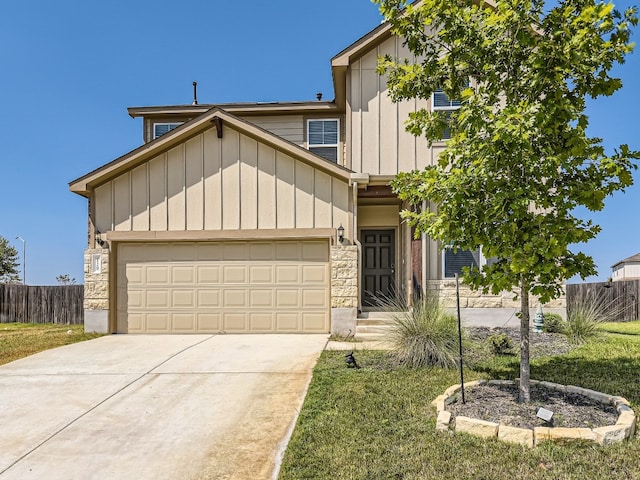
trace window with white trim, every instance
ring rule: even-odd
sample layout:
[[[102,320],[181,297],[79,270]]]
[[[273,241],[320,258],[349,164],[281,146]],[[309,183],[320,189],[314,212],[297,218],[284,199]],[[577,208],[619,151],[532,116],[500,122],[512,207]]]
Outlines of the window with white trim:
[[[181,123],[153,123],[153,140],[165,134],[183,124]]]
[[[308,150],[326,159],[337,163],[338,159],[339,119],[311,119],[307,121],[307,146]]]
[[[444,111],[448,120],[450,117],[452,112],[459,109],[461,106],[461,100],[454,100],[450,99],[442,89],[436,89],[432,94],[431,103],[432,107],[432,111]],[[448,126],[443,134],[442,140],[450,139],[451,135],[450,130]]]

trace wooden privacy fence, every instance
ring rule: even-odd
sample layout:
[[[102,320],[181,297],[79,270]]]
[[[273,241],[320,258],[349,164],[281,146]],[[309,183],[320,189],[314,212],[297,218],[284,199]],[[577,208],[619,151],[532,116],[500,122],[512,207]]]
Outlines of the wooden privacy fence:
[[[611,320],[621,322],[638,320],[640,309],[640,280],[627,280],[629,281],[604,282],[577,284],[570,284],[566,285],[566,293],[567,309],[570,310],[571,306],[582,299],[587,299],[588,301],[597,302],[611,314]]]
[[[84,320],[83,300],[84,294],[84,285],[54,286],[33,286],[0,284],[0,323],[9,323],[13,322],[32,323],[79,324],[83,324]]]

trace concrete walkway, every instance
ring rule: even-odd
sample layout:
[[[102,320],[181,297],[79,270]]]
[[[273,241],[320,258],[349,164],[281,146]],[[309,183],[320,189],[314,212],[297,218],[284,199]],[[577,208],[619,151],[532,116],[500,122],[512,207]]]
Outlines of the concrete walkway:
[[[327,340],[325,335],[111,335],[94,340],[47,351],[0,367],[0,403],[3,417],[0,438],[0,479],[196,479],[270,479],[277,461],[277,452],[282,453],[304,398],[314,365]]]

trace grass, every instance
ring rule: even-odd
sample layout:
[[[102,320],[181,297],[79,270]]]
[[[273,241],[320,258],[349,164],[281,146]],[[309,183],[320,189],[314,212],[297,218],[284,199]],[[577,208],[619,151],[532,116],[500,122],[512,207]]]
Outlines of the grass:
[[[0,365],[46,350],[99,337],[102,334],[84,334],[84,325],[35,324],[13,323],[2,323],[0,327]]]
[[[435,431],[435,410],[429,403],[449,386],[459,382],[457,371],[435,367],[415,369],[394,366],[387,352],[362,351],[355,353],[361,369],[346,369],[344,362],[344,353],[325,351],[316,366],[309,391],[283,461],[279,479],[436,479],[445,478],[468,479],[621,479],[638,478],[640,470],[640,439],[606,447],[584,444],[562,446],[548,443],[531,450],[493,440],[486,440],[462,434],[449,434]],[[582,386],[611,394],[625,396],[635,408],[640,402],[640,382],[636,379],[640,366],[640,322],[614,325],[602,324],[606,331],[616,330],[620,325],[625,332],[605,333],[562,356],[540,358],[532,362],[532,378]],[[514,378],[518,375],[518,362],[512,357],[496,357],[465,372],[465,381],[483,377]]]

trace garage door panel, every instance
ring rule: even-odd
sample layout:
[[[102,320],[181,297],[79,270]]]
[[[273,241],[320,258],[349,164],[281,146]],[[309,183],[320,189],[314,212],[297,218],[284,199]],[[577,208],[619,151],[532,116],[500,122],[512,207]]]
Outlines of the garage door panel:
[[[197,332],[196,323],[196,317],[191,313],[180,314],[175,312],[172,316],[171,329],[175,332]]]
[[[311,332],[316,332],[321,333],[325,331],[325,314],[322,312],[302,312],[302,326],[303,330]]]
[[[197,308],[218,308],[222,306],[220,300],[221,294],[220,290],[204,290],[200,289],[197,293]]]
[[[117,327],[120,332],[186,333],[191,332],[215,333],[282,332],[325,332],[329,331],[330,291],[329,247],[327,241],[305,240],[286,240],[288,241],[188,242],[180,244],[137,244],[133,249],[127,244],[120,245],[118,258]]]
[[[142,308],[145,306],[144,301],[145,295],[144,291],[140,290],[129,290],[129,292],[120,296],[119,300],[122,299],[122,307],[127,308],[127,307],[135,309],[138,308]]]
[[[274,256],[274,247],[273,242],[253,242],[250,247],[250,260],[255,261],[269,261],[273,260]]]
[[[242,265],[228,265],[223,267],[223,284],[247,284],[247,275],[246,266]]]
[[[145,323],[144,327],[146,331],[151,332],[160,332],[162,333],[170,331],[170,319],[168,313],[160,313],[156,312],[154,313],[147,313],[145,316]]]
[[[306,308],[310,308],[319,309],[326,308],[327,304],[327,298],[326,291],[322,289],[304,289],[302,292],[302,307],[306,309]]]
[[[249,283],[254,284],[271,284],[274,278],[273,271],[274,269],[272,265],[249,265]]]
[[[159,290],[147,290],[144,295],[145,299],[144,303],[144,307],[151,309],[157,308],[161,308],[168,309],[170,305],[170,298],[169,291],[164,289]]]
[[[293,312],[276,312],[276,330],[283,332],[294,332],[299,331],[299,313]]]
[[[247,324],[247,314],[243,312],[233,313],[228,312],[223,314],[223,331],[229,333],[235,333],[233,332],[242,333],[248,331]]]
[[[309,241],[302,244],[302,257],[306,260],[315,260],[325,262],[329,261],[329,251],[328,246],[326,242],[313,241]]]
[[[125,272],[126,277],[129,285],[140,285],[144,284],[144,268],[140,265],[129,265],[125,268],[119,269],[119,272]]]
[[[247,308],[248,306],[247,300],[248,294],[247,290],[239,289],[235,290],[227,289],[223,291],[223,308]]]
[[[298,284],[300,280],[300,274],[298,265],[276,265],[276,284],[281,284],[285,283],[294,284]]]
[[[302,283],[306,285],[310,284],[314,284],[323,285],[327,283],[328,271],[327,267],[322,265],[301,265],[302,273]]]
[[[221,313],[197,313],[197,331],[200,332],[214,333],[222,330],[221,325]]]
[[[215,261],[219,261],[223,259],[223,244],[219,243],[202,243],[196,245],[196,258],[193,260]]]
[[[259,290],[251,290],[249,293],[249,304],[251,309],[272,309],[274,306],[274,294],[272,289],[261,289]]]
[[[180,284],[193,285],[195,277],[194,267],[189,265],[182,265],[178,266],[171,266],[171,278],[173,284]]]
[[[197,275],[198,283],[203,284],[221,284],[221,267],[218,265],[197,265]]]
[[[151,265],[146,267],[145,272],[145,280],[146,284],[151,285],[169,285],[169,267],[162,265]]]
[[[175,308],[187,308],[192,309],[196,306],[194,301],[196,292],[193,290],[188,290],[171,290],[171,306]]]
[[[128,325],[123,325],[121,330],[119,327],[119,330],[125,333],[129,331],[133,332],[140,331],[144,330],[144,316],[141,314],[131,314],[131,312],[128,316]]]
[[[285,261],[289,260],[296,261],[300,258],[299,245],[300,242],[286,241],[276,243],[275,261]]]
[[[276,292],[276,308],[297,308],[301,306],[298,289],[278,289]]]
[[[222,260],[227,261],[245,261],[249,259],[250,247],[248,243],[238,242],[240,243],[227,243],[223,244],[223,256]]]
[[[274,330],[274,314],[270,313],[251,313],[249,317],[249,327],[250,331],[255,332],[270,332]]]

